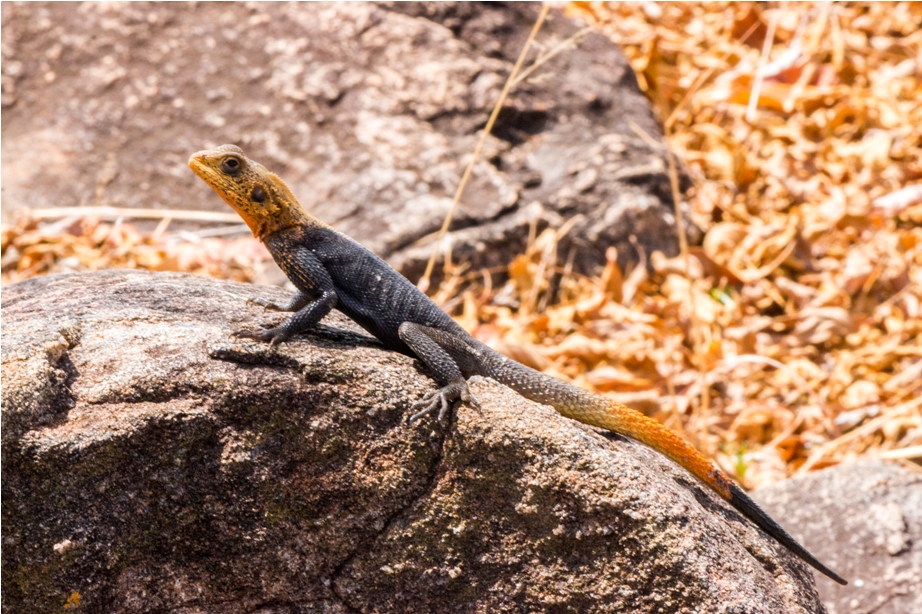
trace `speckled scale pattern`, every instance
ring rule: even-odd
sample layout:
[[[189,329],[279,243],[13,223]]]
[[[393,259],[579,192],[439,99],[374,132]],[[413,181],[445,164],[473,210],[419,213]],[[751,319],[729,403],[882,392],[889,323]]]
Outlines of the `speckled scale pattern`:
[[[399,336],[398,329],[403,322],[412,322],[464,336],[470,336],[429,298],[381,259],[350,238],[328,227],[320,225],[303,225],[284,229],[265,237],[265,244],[275,260],[297,288],[308,295],[317,296],[325,290],[331,290],[335,295],[335,307],[383,342],[388,349],[412,356],[417,355]],[[292,330],[298,332],[311,327],[305,326]]]

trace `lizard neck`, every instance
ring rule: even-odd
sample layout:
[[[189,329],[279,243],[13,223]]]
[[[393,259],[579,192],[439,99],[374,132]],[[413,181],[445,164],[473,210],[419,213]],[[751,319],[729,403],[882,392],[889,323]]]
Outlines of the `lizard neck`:
[[[268,235],[290,227],[311,226],[325,226],[325,224],[307,212],[281,178],[272,173],[268,173],[264,183],[266,187],[267,197],[263,203],[254,202],[251,198],[239,208],[231,205],[246,222],[257,237],[264,239]]]

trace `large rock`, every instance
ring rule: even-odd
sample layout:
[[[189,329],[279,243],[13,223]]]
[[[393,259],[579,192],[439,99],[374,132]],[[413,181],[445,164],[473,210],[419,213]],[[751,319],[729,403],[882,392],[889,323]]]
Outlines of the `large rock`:
[[[230,141],[242,145],[248,154],[282,175],[312,212],[381,254],[410,276],[420,273],[479,135],[537,15],[538,4],[427,4],[97,3],[3,3],[3,214],[14,208],[107,204],[122,206],[227,210],[218,199],[185,166],[191,152]],[[506,265],[527,241],[530,224],[561,226],[567,219],[579,218],[557,252],[584,272],[596,268],[608,246],[617,245],[622,264],[638,257],[631,235],[647,250],[677,251],[670,189],[663,159],[630,125],[659,140],[662,133],[621,51],[603,35],[589,32],[575,48],[558,54],[512,92],[469,184],[449,238],[455,256],[479,266]],[[580,26],[554,10],[538,38],[540,47],[549,51],[575,34]]]
[[[777,518],[783,519],[793,535],[800,538],[817,556],[850,581],[849,586],[841,586],[820,575],[818,585],[821,597],[831,614],[903,614],[922,611],[922,477],[917,467],[910,469],[891,462],[865,460],[845,464],[797,479],[785,481],[754,493],[754,498]]]
[[[227,338],[237,327],[281,317],[245,304],[253,296],[283,297],[280,291],[174,274],[113,271],[32,279],[5,289],[3,309],[3,533],[2,596],[4,612],[58,612],[69,600],[87,612],[733,612],[822,612],[809,570],[669,461],[637,443],[592,431],[485,379],[471,381],[483,410],[461,407],[445,430],[429,419],[407,426],[408,405],[435,386],[414,359],[382,350],[340,316],[330,317],[321,329],[277,347]]]

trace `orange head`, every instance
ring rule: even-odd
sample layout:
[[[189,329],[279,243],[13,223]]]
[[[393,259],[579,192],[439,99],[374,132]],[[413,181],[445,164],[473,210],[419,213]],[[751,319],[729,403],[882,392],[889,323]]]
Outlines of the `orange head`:
[[[236,211],[247,224],[255,236],[262,238],[271,233],[288,227],[317,222],[305,212],[283,180],[260,164],[245,157],[241,148],[234,145],[223,145],[214,149],[197,152],[190,157],[189,162],[191,169],[219,194],[226,203]]]

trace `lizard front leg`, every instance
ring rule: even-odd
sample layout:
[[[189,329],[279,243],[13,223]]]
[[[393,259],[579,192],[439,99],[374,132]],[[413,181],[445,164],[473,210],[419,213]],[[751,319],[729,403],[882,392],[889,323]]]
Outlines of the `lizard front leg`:
[[[336,304],[336,296],[334,292],[327,292],[316,300],[311,302],[279,325],[274,327],[257,329],[241,329],[231,334],[235,337],[267,341],[273,346],[289,339],[294,335],[314,327]]]
[[[252,301],[267,308],[282,311],[296,311],[293,315],[277,326],[258,329],[245,329],[234,332],[232,336],[271,342],[273,346],[313,327],[334,308],[337,302],[335,287],[329,274],[320,261],[309,249],[298,245],[291,245],[281,261],[277,260],[299,291],[286,304],[281,305],[258,299]]]
[[[470,393],[467,383],[454,359],[426,333],[432,329],[409,322],[403,322],[398,329],[399,338],[409,346],[420,360],[434,373],[437,380],[442,387],[437,391],[429,393],[421,400],[413,404],[412,408],[421,410],[409,417],[411,423],[430,413],[439,410],[438,417],[439,422],[444,424],[451,406],[458,400],[469,403],[478,408],[480,403]]]

